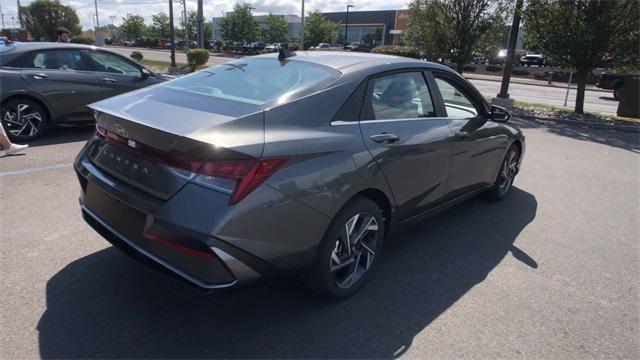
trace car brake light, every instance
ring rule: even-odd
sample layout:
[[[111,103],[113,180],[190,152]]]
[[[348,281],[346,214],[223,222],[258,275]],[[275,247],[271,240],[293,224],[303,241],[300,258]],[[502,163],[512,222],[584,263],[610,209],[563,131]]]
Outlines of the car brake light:
[[[96,135],[113,145],[136,156],[151,162],[163,164],[169,166],[183,169],[200,174],[195,180],[198,183],[230,194],[229,204],[236,204],[259,186],[287,161],[288,157],[276,157],[247,160],[241,160],[207,161],[161,151],[141,143],[136,143],[135,148],[129,145],[129,140],[101,127],[97,126]]]

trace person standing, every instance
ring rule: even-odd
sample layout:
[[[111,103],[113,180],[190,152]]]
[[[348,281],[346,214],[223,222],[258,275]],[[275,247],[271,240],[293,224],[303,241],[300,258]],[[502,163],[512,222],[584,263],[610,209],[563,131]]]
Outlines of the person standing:
[[[1,123],[0,124],[0,144],[2,147],[2,151],[0,151],[0,157],[16,154],[25,150],[29,145],[20,145],[12,143],[7,136]]]
[[[70,41],[70,32],[66,28],[61,26],[56,29],[57,41],[57,42],[62,43],[69,43]]]

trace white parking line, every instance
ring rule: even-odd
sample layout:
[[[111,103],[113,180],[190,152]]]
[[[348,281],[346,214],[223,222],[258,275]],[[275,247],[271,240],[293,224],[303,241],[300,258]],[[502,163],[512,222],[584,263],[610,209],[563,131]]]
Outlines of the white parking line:
[[[20,175],[33,172],[47,170],[48,170],[61,168],[73,166],[72,165],[71,163],[66,163],[62,164],[57,164],[40,167],[29,168],[20,170],[4,172],[0,172],[0,177],[9,176]]]

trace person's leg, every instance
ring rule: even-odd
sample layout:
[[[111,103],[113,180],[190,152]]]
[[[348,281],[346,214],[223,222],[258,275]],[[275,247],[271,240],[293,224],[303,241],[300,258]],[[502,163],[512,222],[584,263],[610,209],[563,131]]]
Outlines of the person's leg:
[[[3,156],[15,154],[25,150],[29,145],[22,145],[12,144],[8,137],[7,137],[5,132],[1,123],[0,124],[0,145],[2,145],[2,151],[0,151],[0,156]]]
[[[2,146],[2,150],[5,150],[10,148],[12,144],[11,142],[6,135],[6,134],[1,123],[0,124],[0,145]]]

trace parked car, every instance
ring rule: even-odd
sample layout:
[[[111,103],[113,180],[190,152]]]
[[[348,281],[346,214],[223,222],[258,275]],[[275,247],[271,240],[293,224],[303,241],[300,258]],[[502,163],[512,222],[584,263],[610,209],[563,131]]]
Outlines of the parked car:
[[[32,140],[42,135],[48,125],[94,121],[91,112],[85,105],[99,100],[161,82],[170,78],[155,74],[141,65],[117,53],[101,48],[78,44],[26,42],[0,47],[0,85],[1,121],[10,138],[18,142]]]
[[[274,44],[269,44],[265,46],[264,50],[268,51],[269,52],[277,52],[282,48],[283,44],[281,43],[272,43]]]
[[[361,43],[351,43],[345,47],[345,50],[349,51],[362,52],[369,52],[371,51],[371,47],[369,45]]]
[[[320,43],[314,48],[319,49],[328,49],[330,48],[330,44],[328,43]]]
[[[604,89],[613,90],[613,95],[616,100],[621,101],[625,77],[628,76],[627,74],[608,71],[605,71],[598,76],[596,82],[596,87]]]
[[[504,109],[490,105],[469,82],[446,66],[394,56],[371,54],[356,57],[342,52],[284,52],[236,60],[149,88],[90,104],[97,119],[97,131],[78,156],[74,165],[81,185],[80,206],[85,221],[115,246],[204,290],[232,288],[280,271],[301,269],[308,284],[323,296],[341,298],[353,294],[368,280],[382,253],[386,234],[399,226],[418,220],[481,192],[498,201],[508,196],[525,150],[523,132],[507,122],[509,115]]]
[[[545,58],[543,55],[539,54],[528,54],[521,57],[519,62],[521,66],[529,66],[536,65],[540,67],[541,67],[545,65]]]

